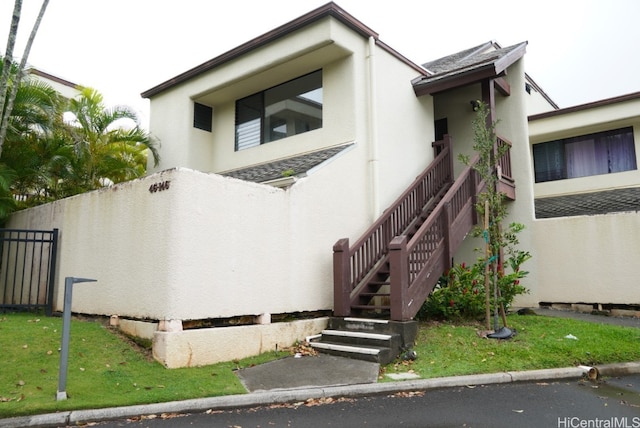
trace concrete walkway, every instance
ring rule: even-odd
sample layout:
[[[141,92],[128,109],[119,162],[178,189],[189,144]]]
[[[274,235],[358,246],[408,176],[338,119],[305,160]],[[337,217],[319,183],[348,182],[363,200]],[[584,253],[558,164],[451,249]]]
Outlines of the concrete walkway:
[[[358,361],[345,358],[322,355],[318,357],[287,358],[240,371],[239,377],[250,393],[241,395],[226,396],[153,404],[101,409],[73,411],[5,419],[0,419],[0,427],[61,426],[113,419],[119,419],[148,414],[197,412],[212,409],[219,410],[266,405],[330,397],[352,397],[471,385],[562,379],[580,379],[588,375],[589,367],[574,367],[516,372],[509,372],[441,378],[408,380],[400,382],[377,383],[378,364]],[[640,319],[632,318],[598,316],[568,311],[549,309],[536,309],[536,313],[547,316],[569,317],[591,322],[613,324],[640,328]],[[601,365],[595,368],[599,375],[607,377],[640,373],[640,362]]]

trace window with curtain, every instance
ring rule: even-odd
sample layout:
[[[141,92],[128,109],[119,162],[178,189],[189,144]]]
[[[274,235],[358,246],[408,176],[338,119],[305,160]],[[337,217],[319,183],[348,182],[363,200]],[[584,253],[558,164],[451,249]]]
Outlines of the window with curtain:
[[[535,176],[535,182],[542,182],[635,170],[637,166],[633,128],[629,127],[620,129],[537,144],[533,145],[533,152]]]
[[[236,101],[235,146],[236,151],[246,149],[270,142],[316,129],[322,128],[322,69],[242,99]]]

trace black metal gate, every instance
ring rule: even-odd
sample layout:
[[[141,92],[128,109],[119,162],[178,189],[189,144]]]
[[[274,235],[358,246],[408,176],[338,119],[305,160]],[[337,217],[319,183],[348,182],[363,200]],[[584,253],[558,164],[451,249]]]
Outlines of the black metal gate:
[[[48,316],[52,314],[57,251],[58,229],[54,229],[50,231],[36,230],[6,229],[0,229],[0,309],[22,309],[31,310],[44,308]]]

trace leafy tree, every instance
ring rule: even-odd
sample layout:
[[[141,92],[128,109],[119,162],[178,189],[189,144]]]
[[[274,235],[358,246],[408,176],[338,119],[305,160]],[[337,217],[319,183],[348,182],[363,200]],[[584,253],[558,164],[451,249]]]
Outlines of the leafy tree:
[[[6,48],[0,63],[0,162],[0,219],[16,208],[16,201],[20,207],[35,205],[141,176],[145,173],[148,153],[152,155],[157,166],[159,158],[157,150],[146,132],[139,127],[135,113],[126,107],[105,108],[101,94],[91,88],[81,88],[80,96],[72,100],[66,100],[49,86],[35,79],[29,79],[25,70],[28,56],[49,1],[43,0],[40,11],[32,29],[19,65],[13,58],[22,7],[22,0],[15,0]],[[75,119],[70,123],[64,123],[63,116],[64,111],[70,111]]]
[[[68,109],[74,118],[70,124],[69,131],[74,150],[73,175],[67,179],[73,184],[78,192],[91,190],[142,176],[146,171],[147,153],[152,154],[156,166],[160,160],[156,146],[146,131],[139,127],[137,116],[132,110],[124,106],[108,108],[104,105],[102,95],[92,88],[82,88],[80,96],[70,100]]]
[[[517,234],[524,228],[523,224],[513,222],[503,229],[503,223],[508,213],[504,194],[498,190],[499,174],[498,176],[499,160],[509,149],[507,145],[497,143],[497,138],[495,132],[496,123],[490,123],[488,116],[489,112],[485,103],[480,102],[477,113],[472,123],[474,134],[474,144],[473,149],[478,153],[479,159],[473,166],[487,186],[478,196],[476,210],[480,218],[484,218],[484,224],[480,227],[476,227],[474,231],[475,236],[481,236],[485,242],[485,253],[482,261],[485,268],[484,278],[485,290],[486,326],[490,329],[490,289],[494,289],[495,297],[495,305],[500,307],[504,312],[504,306],[512,301],[516,294],[521,294],[527,291],[518,283],[524,272],[519,271],[520,265],[531,257],[529,253],[516,248],[518,243]],[[513,277],[506,276],[504,270],[505,260],[515,269]],[[460,160],[466,164],[470,163],[468,156],[461,155]],[[497,313],[497,306],[493,313]],[[510,282],[504,279],[511,278]]]
[[[146,131],[139,127],[135,113],[126,107],[107,108],[104,104],[102,95],[92,88],[80,88],[80,94],[72,100],[67,100],[46,84],[36,79],[24,79],[16,92],[15,103],[8,124],[5,148],[0,159],[7,167],[0,169],[0,174],[5,174],[3,181],[9,185],[3,190],[0,179],[0,203],[10,192],[16,196],[18,208],[33,206],[142,176],[146,172],[147,154],[151,153],[157,165],[159,159],[157,150]],[[64,122],[64,116],[72,118]],[[7,211],[12,210],[9,204]]]
[[[38,158],[39,144],[62,127],[62,112],[64,99],[50,86],[33,79],[22,79],[15,91],[14,101],[12,112],[7,121],[4,149],[0,160],[5,164],[5,168],[0,170],[0,174],[5,173],[4,181],[11,185],[4,189],[5,194],[10,191],[24,199],[25,195],[30,194],[39,196],[29,202],[36,202],[42,194],[47,185],[43,183],[45,175],[41,165],[46,162]],[[17,84],[13,81],[9,81],[8,84],[11,89]],[[13,63],[9,66],[18,69],[17,65]],[[3,69],[6,63],[2,61]],[[0,193],[4,190],[0,187]]]

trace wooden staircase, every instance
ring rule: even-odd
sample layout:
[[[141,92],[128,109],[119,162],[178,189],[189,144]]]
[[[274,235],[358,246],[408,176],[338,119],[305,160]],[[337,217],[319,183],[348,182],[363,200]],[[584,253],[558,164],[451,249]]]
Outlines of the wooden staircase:
[[[433,144],[438,154],[434,160],[410,186],[351,247],[347,238],[339,240],[334,246],[334,316],[364,322],[366,317],[366,327],[354,329],[355,321],[339,325],[338,329],[330,328],[311,343],[319,350],[357,358],[381,361],[393,360],[401,350],[411,346],[413,338],[403,336],[414,317],[444,272],[451,267],[451,260],[463,240],[477,222],[475,207],[477,196],[486,186],[472,166],[477,160],[477,156],[454,181],[450,138],[447,134],[443,140]],[[515,199],[515,188],[511,174],[510,155],[508,150],[499,161],[499,188],[511,199]],[[389,322],[406,326],[392,334],[387,331]],[[511,145],[506,139],[498,138],[495,144]],[[401,338],[387,337],[399,333]]]
[[[378,315],[381,313],[388,314],[391,308],[390,301],[391,295],[390,291],[391,281],[390,275],[391,271],[390,258],[387,254],[363,281],[362,287],[357,295],[358,300],[351,303],[351,308],[355,313],[367,316]],[[451,183],[444,182],[440,190],[427,202],[422,210],[416,217],[407,227],[403,234],[410,239],[414,236],[443,198],[450,187]]]

